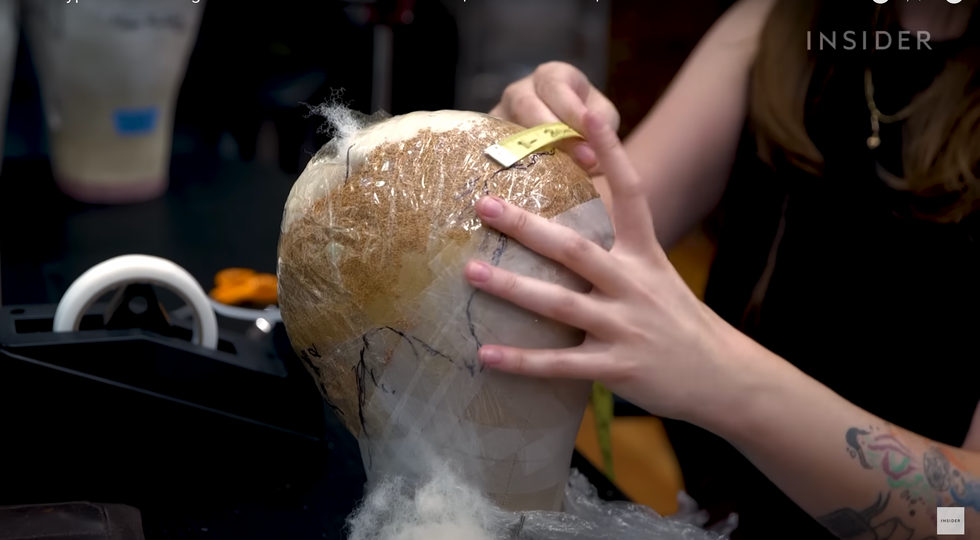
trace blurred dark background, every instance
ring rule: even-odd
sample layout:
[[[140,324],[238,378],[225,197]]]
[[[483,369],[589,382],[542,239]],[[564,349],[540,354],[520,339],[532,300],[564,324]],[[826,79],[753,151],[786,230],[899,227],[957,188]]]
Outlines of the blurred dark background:
[[[683,3],[637,0],[474,0],[284,1],[246,8],[227,0],[208,0],[176,107],[169,193],[163,198],[141,204],[103,207],[76,203],[56,190],[50,175],[48,140],[37,75],[26,39],[20,35],[10,94],[0,191],[4,225],[0,233],[2,301],[7,304],[56,302],[72,280],[89,267],[109,257],[128,252],[147,252],[176,260],[206,285],[219,269],[236,265],[274,272],[274,248],[281,205],[291,184],[313,153],[329,139],[320,129],[325,122],[306,107],[336,100],[365,113],[382,108],[396,115],[417,110],[459,109],[489,111],[509,83],[530,73],[540,63],[558,59],[578,66],[614,101],[622,115],[622,136],[628,135],[659,97],[695,43],[731,0],[699,0]]]
[[[621,110],[622,136],[627,136],[654,104],[704,32],[733,1],[729,0],[388,0],[282,0],[244,5],[230,0],[208,0],[176,106],[169,190],[153,201],[124,205],[93,205],[76,202],[59,191],[52,176],[44,110],[31,48],[20,35],[10,91],[0,188],[0,280],[3,305],[56,303],[73,280],[93,265],[118,254],[143,253],[165,257],[184,267],[208,290],[217,271],[231,266],[275,273],[279,222],[289,189],[312,155],[327,141],[322,118],[310,114],[308,106],[336,100],[367,114],[380,108],[394,114],[437,109],[491,110],[506,85],[530,73],[540,63],[556,59],[577,65]],[[684,486],[674,457],[657,419],[645,418],[615,432],[617,469],[626,495],[667,515],[676,511],[676,491]],[[702,294],[714,251],[714,220],[709,220],[670,255],[695,293]],[[579,440],[579,449],[598,464],[597,443],[587,420]]]

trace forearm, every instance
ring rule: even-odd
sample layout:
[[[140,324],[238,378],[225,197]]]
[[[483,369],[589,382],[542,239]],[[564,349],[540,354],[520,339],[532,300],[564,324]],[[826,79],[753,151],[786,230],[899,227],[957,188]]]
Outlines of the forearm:
[[[747,115],[751,67],[757,52],[762,28],[775,0],[740,0],[717,21],[697,46],[655,106],[624,141],[624,148],[639,177],[650,206],[659,243],[667,250],[712,211],[720,201],[727,185],[736,156]],[[595,186],[609,206],[604,178],[598,177]]]
[[[936,535],[936,506],[964,507],[967,538],[980,538],[980,454],[940,444],[885,422],[850,403],[774,355],[753,344],[742,347],[738,354],[752,354],[751,360],[737,364],[750,367],[739,376],[744,382],[734,384],[740,394],[719,410],[727,410],[725,417],[715,413],[716,420],[708,427],[731,442],[796,503],[840,538],[894,538],[925,539]],[[911,529],[912,534],[892,536],[881,532],[892,527]],[[922,414],[932,414],[923,403]]]

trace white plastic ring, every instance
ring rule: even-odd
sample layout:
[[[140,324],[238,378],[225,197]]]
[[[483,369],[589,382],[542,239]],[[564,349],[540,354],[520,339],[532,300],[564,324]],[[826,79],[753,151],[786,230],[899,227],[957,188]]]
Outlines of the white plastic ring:
[[[164,287],[176,293],[194,312],[195,324],[192,341],[205,348],[216,349],[218,342],[218,330],[217,319],[209,298],[200,285],[185,269],[168,260],[157,257],[144,255],[126,255],[109,259],[89,269],[73,282],[57,306],[53,326],[54,332],[71,332],[78,331],[82,317],[99,298],[110,291],[129,284],[144,283]]]

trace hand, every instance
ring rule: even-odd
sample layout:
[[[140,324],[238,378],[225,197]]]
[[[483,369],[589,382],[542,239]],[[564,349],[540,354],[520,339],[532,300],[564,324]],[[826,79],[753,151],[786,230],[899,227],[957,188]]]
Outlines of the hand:
[[[597,89],[592,85],[581,71],[567,63],[552,62],[540,65],[534,73],[508,86],[499,102],[491,111],[491,115],[528,127],[562,121],[581,134],[585,128],[584,118],[587,111],[597,111],[613,132],[619,129],[620,115],[612,103]],[[566,141],[558,146],[575,158],[582,167],[593,175],[599,174],[595,153],[587,143]]]
[[[476,209],[483,222],[535,251],[566,266],[593,284],[591,293],[580,294],[559,286],[524,277],[481,262],[469,262],[465,272],[471,285],[531,311],[581,329],[587,333],[582,346],[559,350],[524,350],[489,344],[480,348],[480,360],[489,367],[521,375],[598,380],[619,395],[657,415],[695,422],[709,413],[704,411],[717,402],[738,371],[732,353],[748,340],[699,301],[674,269],[655,236],[648,204],[641,194],[638,178],[617,137],[602,115],[587,113],[585,134],[602,165],[610,185],[615,243],[609,252],[565,227],[522,210],[494,196],[480,199]]]

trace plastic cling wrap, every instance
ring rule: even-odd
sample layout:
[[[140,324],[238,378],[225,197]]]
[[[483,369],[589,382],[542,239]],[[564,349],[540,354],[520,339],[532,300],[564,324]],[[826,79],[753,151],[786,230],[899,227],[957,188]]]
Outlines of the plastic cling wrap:
[[[496,507],[475,490],[465,485],[447,468],[435,469],[424,482],[412,483],[396,477],[388,478],[373,491],[348,520],[349,540],[726,540],[737,525],[737,516],[733,514],[710,531],[702,527],[707,518],[702,518],[696,507],[665,519],[646,506],[628,503],[602,501],[584,476],[574,470],[564,493],[565,512],[540,511],[508,512]]]
[[[463,266],[472,258],[583,292],[589,285],[571,272],[481,224],[474,211],[475,201],[489,193],[567,226],[608,248],[612,241],[612,226],[587,174],[561,151],[538,151],[506,170],[482,153],[488,146],[523,129],[518,126],[483,114],[453,111],[422,112],[364,123],[341,109],[326,113],[338,130],[336,137],[315,156],[296,183],[285,207],[279,251],[279,295],[282,317],[294,347],[318,383],[325,398],[359,441],[370,487],[384,476],[418,477],[432,460],[459,463],[462,478],[508,510],[557,510],[561,505],[575,439],[590,392],[589,382],[530,379],[483,369],[476,357],[482,343],[495,343],[530,348],[559,348],[579,345],[584,334],[473,289],[464,279]]]

